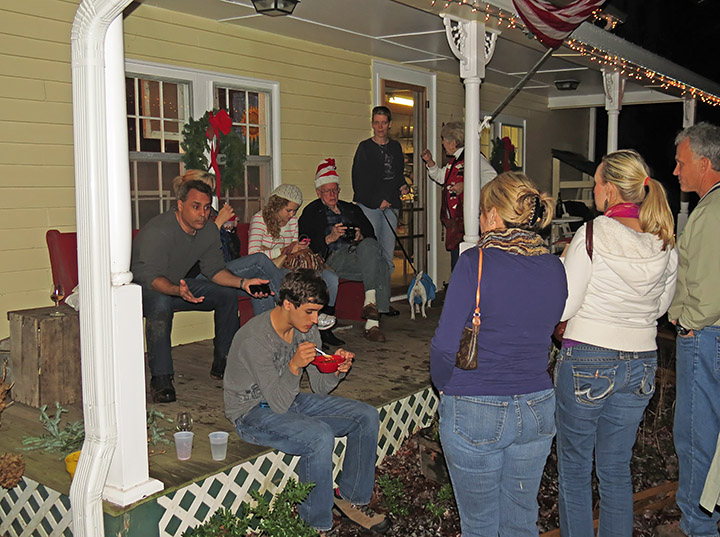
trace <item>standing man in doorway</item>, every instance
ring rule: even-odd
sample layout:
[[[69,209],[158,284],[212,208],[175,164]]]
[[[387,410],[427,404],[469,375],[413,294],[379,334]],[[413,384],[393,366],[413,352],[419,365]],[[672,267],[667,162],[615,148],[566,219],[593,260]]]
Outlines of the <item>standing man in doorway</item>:
[[[682,513],[678,532],[666,527],[657,533],[664,536],[712,537],[718,535],[718,522],[720,515],[704,511],[700,506],[700,498],[716,447],[720,426],[720,373],[717,368],[720,333],[720,245],[716,235],[720,225],[720,127],[706,123],[700,123],[683,130],[676,138],[676,166],[674,173],[678,178],[682,192],[696,192],[700,199],[678,241],[679,268],[676,292],[668,313],[677,330],[676,351],[676,404],[674,426],[674,441],[679,464],[679,483],[676,499]]]
[[[373,226],[378,241],[381,247],[383,257],[389,268],[391,274],[394,270],[395,232],[397,228],[398,216],[402,204],[400,198],[401,194],[406,194],[409,190],[404,177],[404,155],[400,143],[388,137],[392,119],[391,111],[386,106],[375,106],[372,111],[372,121],[373,137],[360,143],[355,153],[352,170],[353,200],[361,209]],[[398,315],[398,311],[391,307],[388,315]]]

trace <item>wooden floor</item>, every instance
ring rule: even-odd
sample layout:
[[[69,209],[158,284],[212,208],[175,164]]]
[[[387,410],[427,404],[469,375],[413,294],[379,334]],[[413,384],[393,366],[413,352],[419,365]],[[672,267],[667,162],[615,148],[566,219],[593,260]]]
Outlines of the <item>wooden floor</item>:
[[[178,402],[153,406],[172,419],[181,411],[190,411],[194,419],[194,445],[191,460],[178,462],[173,444],[153,446],[150,458],[150,475],[164,483],[166,493],[206,476],[215,474],[268,450],[241,442],[234,432],[231,424],[224,416],[222,393],[222,382],[214,381],[208,376],[212,357],[212,341],[203,341],[174,348],[175,380]],[[355,363],[349,375],[333,393],[363,401],[378,406],[400,399],[418,391],[429,385],[429,345],[439,318],[441,305],[428,310],[428,318],[411,321],[408,302],[398,302],[393,304],[402,314],[393,318],[383,317],[380,324],[388,339],[385,344],[373,343],[363,339],[362,323],[348,324],[347,328],[336,329],[334,334],[347,342],[343,347],[356,353]],[[39,410],[15,403],[2,414],[3,421],[0,433],[0,452],[22,452],[28,464],[24,475],[66,495],[70,486],[70,478],[57,454],[46,454],[35,451],[24,452],[19,450],[24,436],[36,436],[45,432],[38,420]],[[208,436],[211,431],[231,431],[227,460],[219,462],[212,461]],[[69,406],[68,420],[80,419],[82,412],[80,403]],[[172,438],[173,425],[165,424],[168,428],[165,436]],[[107,510],[115,514],[119,511],[106,504]]]

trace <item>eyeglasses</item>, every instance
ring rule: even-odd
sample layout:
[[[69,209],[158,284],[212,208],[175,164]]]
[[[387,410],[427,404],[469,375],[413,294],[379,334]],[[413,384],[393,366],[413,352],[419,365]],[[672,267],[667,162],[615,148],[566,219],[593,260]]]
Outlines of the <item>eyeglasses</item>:
[[[320,193],[323,194],[337,194],[340,192],[340,188],[338,187],[334,188],[324,190],[320,190]]]

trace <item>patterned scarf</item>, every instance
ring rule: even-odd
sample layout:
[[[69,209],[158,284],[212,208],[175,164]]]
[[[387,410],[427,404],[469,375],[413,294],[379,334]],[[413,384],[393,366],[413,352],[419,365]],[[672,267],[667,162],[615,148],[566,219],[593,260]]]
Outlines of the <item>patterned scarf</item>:
[[[482,234],[478,243],[479,248],[495,248],[503,250],[515,255],[534,256],[548,254],[549,251],[543,239],[536,233],[531,231],[515,228],[496,230],[489,231]]]

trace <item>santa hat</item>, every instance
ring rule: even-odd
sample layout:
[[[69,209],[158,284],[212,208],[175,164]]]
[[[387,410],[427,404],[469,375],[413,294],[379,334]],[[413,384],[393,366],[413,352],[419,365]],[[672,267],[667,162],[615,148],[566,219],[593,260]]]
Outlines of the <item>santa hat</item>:
[[[334,183],[338,183],[339,181],[338,175],[336,171],[335,160],[334,158],[327,158],[319,164],[316,172],[315,183],[315,187],[318,188],[325,184]]]

